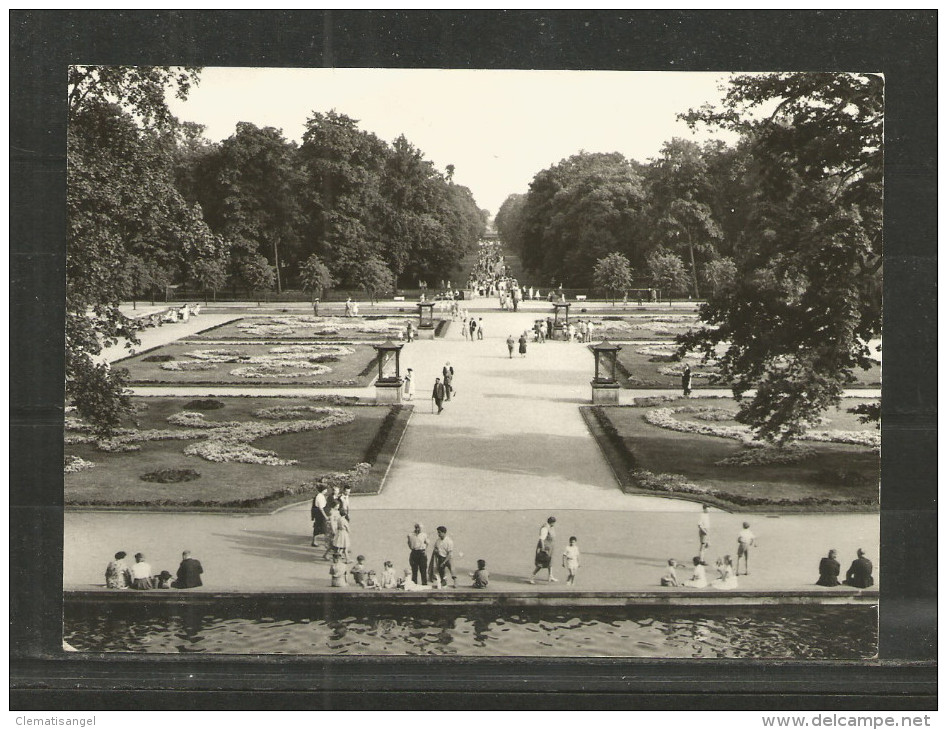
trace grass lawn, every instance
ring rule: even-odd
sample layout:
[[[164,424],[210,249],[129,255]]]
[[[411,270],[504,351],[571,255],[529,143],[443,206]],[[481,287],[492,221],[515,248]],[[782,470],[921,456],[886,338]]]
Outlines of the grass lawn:
[[[140,451],[107,454],[91,444],[66,445],[65,453],[93,462],[95,467],[64,475],[66,505],[193,507],[211,509],[218,507],[239,507],[242,501],[260,502],[288,487],[293,487],[329,472],[350,470],[358,463],[370,460],[383,475],[394,449],[382,447],[380,455],[376,442],[373,456],[369,452],[392,408],[391,406],[340,406],[355,417],[354,421],[321,430],[264,437],[253,442],[254,447],[275,451],[280,458],[299,460],[297,465],[280,466],[240,463],[219,463],[184,454],[184,449],[198,440],[183,440],[142,442]],[[258,409],[298,405],[324,405],[307,398],[250,398],[227,397],[215,399],[225,404],[223,408],[203,412],[207,421],[261,421],[252,413]],[[134,403],[145,408],[136,416],[140,429],[176,429],[166,421],[168,416],[185,411],[190,398],[136,398]],[[200,478],[187,482],[165,484],[143,481],[142,474],[162,469],[192,469],[200,473]],[[396,418],[383,435],[397,443],[406,421],[406,411],[395,411]],[[370,478],[353,491],[377,492],[380,476]],[[307,499],[304,493],[285,500],[290,503]],[[274,505],[252,504],[251,508]]]
[[[119,361],[115,366],[128,368],[132,384],[198,384],[279,385],[341,387],[363,387],[369,385],[375,373],[375,350],[368,344],[355,344],[345,345],[353,353],[340,355],[338,361],[324,363],[330,372],[309,372],[301,368],[287,367],[284,374],[268,374],[261,377],[245,377],[233,374],[233,370],[247,366],[249,357],[271,356],[276,343],[263,345],[235,342],[219,345],[188,340],[159,347]],[[162,362],[146,361],[151,358],[171,356],[173,362],[197,361],[186,353],[202,350],[227,350],[245,361],[209,363],[210,369],[190,370],[171,370],[162,368]],[[305,360],[319,353],[299,355],[299,360]],[[304,373],[298,377],[288,377],[295,372]]]
[[[798,463],[748,466],[715,465],[719,461],[745,450],[739,441],[720,437],[673,431],[650,424],[644,418],[649,407],[604,407],[599,410],[616,431],[611,440],[586,409],[587,421],[606,453],[626,491],[643,492],[632,471],[643,470],[657,474],[679,474],[691,483],[732,496],[715,499],[683,494],[678,496],[748,511],[780,511],[877,510],[880,458],[877,452],[867,447],[836,443],[802,442],[815,452]],[[872,428],[859,423],[856,417],[844,411],[861,401],[853,399],[842,403],[842,408],[826,414],[828,420],[822,428],[833,430],[863,430]],[[688,406],[708,406],[736,411],[736,405],[729,399],[710,398],[686,400]],[[742,504],[743,497],[753,501],[759,498],[790,501],[799,505]],[[693,419],[692,415],[676,414],[679,420]],[[735,425],[734,421],[719,421],[713,425]],[[681,400],[667,405],[672,408],[686,403]],[[836,501],[845,503],[840,505],[826,504]]]
[[[358,339],[381,341],[388,338],[398,340],[403,336],[409,322],[417,326],[418,318],[415,312],[401,315],[392,313],[367,315],[363,312],[359,317],[345,317],[339,315],[314,317],[307,314],[283,314],[242,318],[200,332],[195,337],[199,339],[224,340],[284,340],[343,339],[347,340]]]
[[[639,352],[650,344],[642,342],[617,342],[622,348],[618,355],[620,377],[619,381],[624,388],[673,388],[678,389],[681,385],[680,375],[663,373],[660,370],[672,368],[679,372],[681,364],[677,362],[671,362],[665,357]],[[846,387],[853,388],[881,388],[881,363],[875,363],[868,371],[857,370],[855,374],[857,381]],[[725,390],[728,386],[724,383],[710,383],[708,378],[700,375],[707,369],[697,360],[687,360],[691,365],[693,376],[692,389],[720,388]],[[665,338],[664,343],[673,344],[672,338]]]

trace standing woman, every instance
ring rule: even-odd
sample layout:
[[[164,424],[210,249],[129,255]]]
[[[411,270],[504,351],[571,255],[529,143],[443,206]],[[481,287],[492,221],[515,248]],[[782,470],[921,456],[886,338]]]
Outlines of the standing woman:
[[[552,567],[552,555],[555,548],[555,528],[556,518],[551,516],[547,520],[540,530],[539,539],[536,546],[534,560],[534,571],[528,582],[532,584],[535,583],[535,577],[540,571],[545,569],[549,571],[548,582],[557,582],[557,579],[553,576]]]
[[[691,393],[692,372],[689,365],[685,365],[681,377],[682,388],[684,397],[689,397]]]
[[[443,380],[446,396],[446,400],[450,401],[454,390],[452,383],[454,375],[454,370],[449,361],[445,363],[445,364],[442,370]]]
[[[521,357],[525,357],[527,350],[527,342],[528,338],[525,330],[519,339],[519,353]]]
[[[477,323],[475,319],[471,317],[469,324],[470,337],[470,341],[473,341],[475,335],[477,331]]]
[[[465,341],[469,341],[470,337],[470,332],[468,328],[468,321],[466,315],[462,319],[462,331]]]
[[[404,398],[409,401],[413,399],[414,390],[413,373],[413,369],[408,367],[404,380]]]
[[[326,535],[327,528],[327,517],[325,512],[327,501],[325,494],[326,488],[323,484],[317,487],[317,493],[313,499],[311,510],[311,518],[313,522],[313,529],[311,546],[316,548],[318,537]]]

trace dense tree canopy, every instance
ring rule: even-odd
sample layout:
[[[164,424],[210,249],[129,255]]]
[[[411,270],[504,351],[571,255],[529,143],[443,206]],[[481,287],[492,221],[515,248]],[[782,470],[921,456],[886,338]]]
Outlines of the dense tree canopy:
[[[102,348],[123,338],[135,344],[135,324],[118,310],[121,301],[163,292],[166,286],[189,283],[214,294],[228,282],[259,297],[272,288],[340,284],[365,287],[373,297],[396,286],[398,277],[448,278],[484,231],[487,218],[466,188],[453,183],[453,165],[442,174],[403,135],[390,144],[359,128],[356,120],[334,111],[310,115],[300,146],[285,139],[281,130],[240,122],[232,136],[217,144],[204,139],[201,125],[175,120],[165,101],[169,92],[183,99],[200,74],[197,68],[76,66],[69,69],[67,308],[67,395],[83,416],[107,429],[115,425],[126,402],[122,372],[95,363]],[[318,271],[305,264],[316,256]]]
[[[870,366],[867,341],[880,335],[883,80],[874,75],[801,73],[740,76],[734,79],[721,109],[696,110],[686,115],[691,124],[708,123],[741,132],[748,141],[754,194],[744,202],[750,211],[744,235],[748,245],[735,256],[736,274],[733,285],[719,290],[700,310],[708,327],[683,341],[685,346],[710,352],[723,342],[727,348],[719,367],[739,398],[753,388],[756,392],[741,404],[740,419],[754,427],[761,436],[783,442],[798,436],[828,407],[839,404],[844,387],[854,380],[854,370]]]
[[[776,73],[733,76],[723,102],[681,115],[690,124],[721,128],[740,135],[734,147],[715,140],[701,145],[677,137],[667,142],[657,157],[643,165],[614,153],[580,153],[537,173],[525,195],[510,195],[496,215],[500,237],[519,251],[525,268],[545,284],[555,279],[574,287],[590,287],[596,262],[618,252],[665,293],[688,293],[707,300],[700,313],[707,328],[681,342],[684,347],[712,353],[725,346],[720,372],[742,400],[740,418],[765,438],[783,441],[796,437],[828,407],[837,403],[856,369],[869,366],[867,341],[881,333],[883,79],[876,75],[839,73]]]
[[[188,205],[175,186],[173,159],[175,123],[165,104],[165,90],[172,89],[182,97],[196,78],[196,70],[153,67],[75,67],[68,69],[66,313],[66,395],[81,415],[104,432],[115,426],[129,403],[124,393],[125,374],[96,361],[101,350],[122,338],[135,343],[135,324],[118,309],[121,301],[131,298],[137,287],[149,288],[174,276],[182,276],[192,263],[221,255],[224,245],[204,224],[200,209]]]

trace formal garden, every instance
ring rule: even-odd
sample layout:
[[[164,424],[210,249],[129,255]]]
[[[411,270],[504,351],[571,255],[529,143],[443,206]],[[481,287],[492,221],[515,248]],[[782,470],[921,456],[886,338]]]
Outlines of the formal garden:
[[[399,340],[405,337],[408,324],[418,325],[418,316],[362,316],[356,317],[299,315],[285,314],[276,316],[242,318],[201,332],[194,338],[213,340],[295,340],[332,339],[381,341],[387,339]]]
[[[283,385],[318,387],[363,387],[369,385],[374,375],[375,351],[370,345],[363,343],[316,342],[216,341],[188,339],[161,346],[118,361],[117,366],[127,368],[132,384],[165,384],[198,385],[202,384]]]
[[[702,354],[690,352],[682,358],[677,355],[677,345],[672,338],[649,340],[617,342],[622,348],[617,355],[619,381],[624,388],[653,389],[680,388],[681,375],[686,364],[691,367],[692,389],[716,388],[728,390],[729,384],[717,379],[718,372],[713,361],[704,362]],[[853,388],[881,388],[881,361],[873,358],[871,367],[867,370],[855,370],[855,381],[846,387]],[[595,338],[599,339],[597,332]]]
[[[410,408],[363,404],[355,397],[325,396],[320,398],[240,397],[206,398],[134,398],[134,413],[108,437],[99,436],[72,415],[67,414],[65,441],[65,503],[71,506],[166,508],[170,509],[270,511],[281,504],[296,502],[310,497],[317,480],[350,485],[355,493],[376,493],[406,424]]]
[[[581,408],[587,424],[603,450],[625,492],[679,497],[742,511],[875,511],[879,505],[880,455],[880,432],[875,424],[863,424],[857,415],[848,412],[861,401],[845,398],[840,407],[826,412],[817,427],[809,430],[804,438],[782,448],[754,441],[749,428],[733,420],[738,407],[731,398],[685,398],[667,397],[638,398],[632,406],[594,406]]]

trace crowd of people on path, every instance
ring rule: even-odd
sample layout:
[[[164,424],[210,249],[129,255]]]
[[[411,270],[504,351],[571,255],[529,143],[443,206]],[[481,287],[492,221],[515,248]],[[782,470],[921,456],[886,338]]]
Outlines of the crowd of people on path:
[[[134,563],[129,564],[126,559],[128,554],[122,550],[114,554],[114,558],[107,564],[105,572],[105,588],[122,590],[126,589],[141,590],[162,589],[188,589],[202,586],[203,569],[200,561],[192,557],[190,551],[185,550],[182,554],[182,559],[175,576],[167,570],[156,572],[146,560],[145,555],[139,552],[134,555]]]

